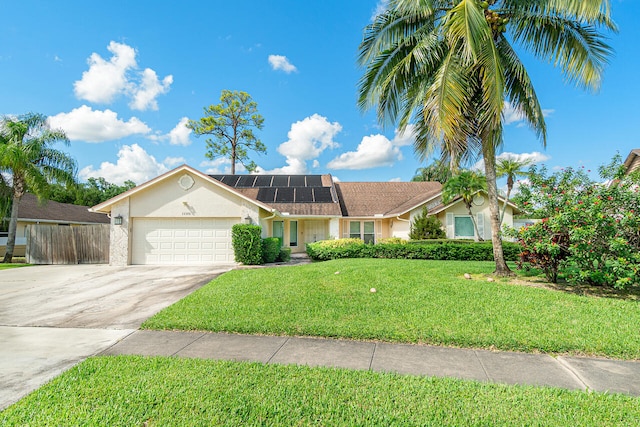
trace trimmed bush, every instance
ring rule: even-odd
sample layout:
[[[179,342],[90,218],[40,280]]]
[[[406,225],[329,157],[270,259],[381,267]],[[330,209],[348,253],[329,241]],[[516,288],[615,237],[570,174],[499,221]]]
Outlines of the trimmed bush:
[[[428,214],[427,206],[423,206],[421,213],[416,215],[411,223],[409,236],[411,240],[432,239],[438,239],[445,238],[446,234],[442,227],[441,223],[436,216]]]
[[[408,243],[408,240],[397,237],[391,237],[387,238],[383,238],[378,240],[379,245],[380,244],[404,244]]]
[[[262,250],[261,227],[256,225],[242,224],[237,224],[232,227],[232,243],[235,257],[235,261],[248,265],[258,265],[262,263]]]
[[[426,243],[422,242],[409,244],[380,243],[373,245],[367,245],[359,239],[342,239],[323,241],[307,244],[307,252],[311,259],[320,261],[344,258],[374,258],[407,259],[452,260],[477,261],[493,261],[493,250],[491,242],[466,242],[462,243],[452,240],[433,243]],[[517,244],[510,242],[503,242],[503,247],[505,259],[515,261],[520,253],[520,248]]]
[[[278,257],[280,253],[281,245],[281,239],[274,237],[270,237],[262,239],[262,257],[263,263],[271,263],[275,262]]]
[[[281,248],[277,259],[278,262],[289,262],[291,259],[291,248]]]

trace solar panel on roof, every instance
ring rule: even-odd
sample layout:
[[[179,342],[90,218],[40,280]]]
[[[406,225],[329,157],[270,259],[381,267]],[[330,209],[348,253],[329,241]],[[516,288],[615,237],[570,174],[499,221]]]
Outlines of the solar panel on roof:
[[[292,175],[291,177],[290,175],[289,186],[292,187],[304,187],[305,185],[305,176],[303,175]]]
[[[221,181],[223,176],[224,175],[208,175],[211,177],[216,180]]]
[[[255,175],[244,175],[246,176],[241,176],[239,180],[238,179],[237,187],[252,187],[255,180]]]
[[[315,187],[317,188],[313,188],[314,196],[314,201],[317,202],[322,203],[326,203],[333,202],[333,198],[331,194],[331,188],[329,187]]]
[[[273,203],[275,200],[276,189],[271,187],[265,187],[263,188],[259,188],[257,198],[257,200],[266,203]]]
[[[308,175],[310,176],[306,176],[306,186],[309,187],[322,187],[322,183],[321,176],[319,175]]]
[[[313,190],[312,188],[304,187],[296,187],[295,190],[295,202],[300,203],[310,203],[314,201],[313,196]]]
[[[288,187],[288,184],[289,176],[285,175],[276,175],[273,177],[272,186],[275,187]]]
[[[278,203],[290,203],[294,202],[294,188],[286,188],[282,187],[277,189],[276,197],[275,202]]]
[[[258,175],[254,184],[254,187],[270,187],[273,176],[271,175]]]
[[[224,175],[222,178],[222,182],[232,187],[236,187],[237,183],[237,182],[240,177],[236,175]]]

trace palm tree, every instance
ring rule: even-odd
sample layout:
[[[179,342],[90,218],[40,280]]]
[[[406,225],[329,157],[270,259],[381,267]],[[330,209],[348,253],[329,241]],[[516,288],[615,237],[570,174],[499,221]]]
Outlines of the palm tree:
[[[458,173],[448,180],[442,187],[442,195],[443,203],[448,203],[458,196],[462,199],[467,209],[472,221],[478,241],[484,240],[479,231],[477,223],[471,209],[474,197],[478,192],[487,188],[487,183],[485,177],[473,171],[466,170]]]
[[[448,166],[443,160],[435,160],[434,162],[425,167],[419,168],[416,171],[414,176],[411,181],[416,182],[439,182],[444,184],[452,175],[451,169]]]
[[[491,217],[493,251],[498,275],[511,275],[502,252],[496,179],[496,152],[503,143],[503,111],[506,101],[516,108],[546,146],[546,127],[542,111],[529,75],[512,45],[517,45],[542,60],[556,64],[571,82],[586,88],[595,89],[599,87],[607,59],[612,51],[598,29],[618,30],[610,17],[609,0],[390,0],[387,10],[376,17],[373,23],[366,27],[359,58],[360,64],[367,69],[359,83],[359,104],[362,109],[376,108],[380,123],[397,122],[400,131],[415,120],[416,136],[414,148],[418,156],[424,158],[437,148],[448,159],[452,167],[481,154],[484,158]]]
[[[505,177],[507,178],[507,188],[506,197],[502,211],[500,215],[500,225],[502,225],[512,189],[513,189],[516,179],[521,176],[525,176],[526,174],[523,167],[529,166],[532,162],[529,160],[517,160],[513,158],[504,158],[497,161],[496,172],[498,178]]]
[[[0,172],[10,173],[12,206],[8,230],[8,238],[3,262],[11,262],[15,245],[18,209],[22,197],[28,189],[39,197],[47,197],[50,182],[58,182],[66,184],[73,184],[75,180],[76,165],[74,160],[65,153],[53,148],[53,144],[59,141],[68,144],[68,139],[63,131],[50,129],[46,116],[34,113],[29,113],[16,117],[3,117],[0,121]]]

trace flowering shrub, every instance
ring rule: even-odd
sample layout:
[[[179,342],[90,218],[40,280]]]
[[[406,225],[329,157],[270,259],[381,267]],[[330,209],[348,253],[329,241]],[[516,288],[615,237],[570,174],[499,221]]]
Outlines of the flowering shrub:
[[[598,169],[603,182],[598,183],[591,180],[585,171],[568,168],[549,176],[545,167],[539,169],[532,167],[530,171],[530,182],[522,185],[519,201],[523,208],[533,214],[543,218],[542,222],[509,233],[517,238],[523,249],[520,261],[543,269],[549,280],[556,281],[558,269],[564,269],[568,281],[612,286],[619,288],[640,284],[640,195],[639,190],[640,176],[636,174],[625,176],[620,157],[616,156],[611,163]]]

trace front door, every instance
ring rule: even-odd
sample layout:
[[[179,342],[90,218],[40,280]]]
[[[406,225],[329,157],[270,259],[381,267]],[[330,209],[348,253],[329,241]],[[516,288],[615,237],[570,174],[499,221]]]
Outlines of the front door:
[[[325,221],[319,220],[309,220],[304,222],[304,243],[310,243],[327,239],[326,232],[326,226]]]

